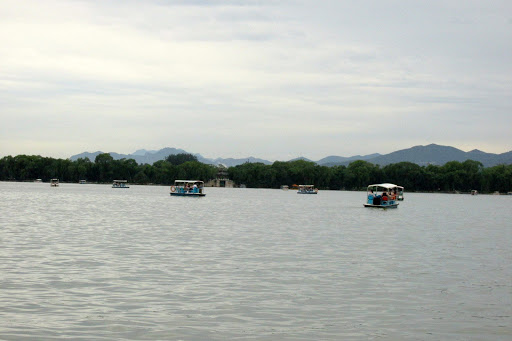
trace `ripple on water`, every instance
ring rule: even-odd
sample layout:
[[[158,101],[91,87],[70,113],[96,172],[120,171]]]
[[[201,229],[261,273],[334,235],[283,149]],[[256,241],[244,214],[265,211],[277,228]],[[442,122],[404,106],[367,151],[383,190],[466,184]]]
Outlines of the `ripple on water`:
[[[507,340],[511,338],[511,222],[510,198],[487,196],[472,197],[459,195],[409,194],[397,210],[370,210],[362,207],[363,192],[321,191],[317,196],[298,196],[293,191],[237,189],[208,189],[206,198],[170,198],[167,186],[132,186],[129,190],[119,191],[108,186],[63,184],[58,188],[38,184],[0,183],[1,202],[0,295],[0,339],[108,339],[128,340],[157,339],[215,340],[236,339],[279,340],[400,339],[484,339]]]

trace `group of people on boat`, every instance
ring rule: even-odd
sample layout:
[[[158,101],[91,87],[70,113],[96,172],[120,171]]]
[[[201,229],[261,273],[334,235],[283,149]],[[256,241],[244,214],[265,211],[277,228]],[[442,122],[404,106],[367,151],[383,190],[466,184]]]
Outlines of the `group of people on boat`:
[[[192,186],[188,183],[186,183],[184,187],[184,192],[187,193],[197,193],[201,192],[202,188],[203,187],[198,187],[196,183],[195,182]]]
[[[380,194],[374,194],[372,189],[369,190],[368,197],[368,203],[370,203],[374,205],[381,205],[392,204],[396,201],[397,197],[397,190],[398,189],[394,188],[393,189],[385,190]]]
[[[313,187],[315,186],[313,185],[299,185],[298,194],[316,194],[318,193],[318,189]]]
[[[202,181],[196,180],[176,180],[174,185],[171,188],[171,195],[188,196],[204,196],[203,190],[204,184]]]

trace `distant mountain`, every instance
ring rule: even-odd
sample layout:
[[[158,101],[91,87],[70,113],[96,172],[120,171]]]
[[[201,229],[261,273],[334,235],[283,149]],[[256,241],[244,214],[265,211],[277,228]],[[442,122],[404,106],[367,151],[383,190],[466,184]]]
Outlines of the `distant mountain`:
[[[373,154],[362,156],[358,155],[350,157],[333,156],[329,156],[322,159],[316,162],[317,164],[322,165],[329,166],[342,164],[349,163],[356,160],[368,160],[379,156],[382,154],[375,153]]]
[[[469,152],[465,152],[454,147],[432,144],[425,146],[416,146],[383,155],[377,153],[362,156],[358,155],[349,157],[335,156],[329,156],[315,162],[324,166],[347,165],[356,160],[362,160],[383,166],[389,164],[401,162],[410,162],[415,163],[421,166],[430,164],[437,165],[442,165],[450,161],[457,161],[462,162],[469,159],[481,162],[486,167],[491,167],[500,164],[512,164],[512,151],[500,154],[486,153],[476,149]],[[140,164],[152,164],[157,161],[164,160],[167,156],[188,152],[182,149],[170,148],[164,148],[157,151],[149,151],[144,149],[140,149],[131,154],[121,154],[110,152],[110,155],[117,160],[124,158],[129,159],[133,159]],[[197,154],[189,153],[196,156],[200,162],[208,164],[217,165],[222,164],[228,167],[239,165],[247,162],[252,163],[260,162],[268,165],[274,163],[267,160],[252,157],[244,158],[222,158],[210,159]],[[100,151],[91,153],[87,152],[71,156],[70,158],[73,162],[79,158],[89,158],[93,163],[97,155],[103,153]],[[300,157],[288,161],[303,160],[312,161],[304,157]]]
[[[269,165],[273,163],[273,162],[266,160],[261,159],[252,157],[247,158],[236,159],[232,158],[217,158],[212,160],[210,159],[204,159],[208,161],[209,162],[206,162],[202,161],[202,162],[210,164],[218,165],[221,164],[228,167],[231,167],[245,163],[263,163],[267,165]]]
[[[115,160],[126,159],[134,159],[137,163],[142,164],[152,164],[157,161],[164,160],[167,156],[177,154],[184,153],[188,153],[182,149],[170,148],[164,148],[158,151],[148,151],[141,149],[132,154],[120,154],[113,152],[108,152]],[[92,153],[86,152],[79,154],[71,156],[70,160],[74,161],[80,158],[88,158],[94,162],[96,156],[105,152],[98,151]],[[144,154],[141,153],[144,151]]]
[[[170,148],[164,148],[160,150],[155,152],[147,152],[144,154],[145,155],[132,157],[130,154],[130,158],[134,158],[137,163],[142,164],[152,164],[155,162],[166,159],[169,155],[181,154],[182,153],[187,153],[186,151],[182,149]]]
[[[298,157],[290,160],[288,161],[291,162],[301,160],[311,162],[315,162],[307,158],[303,157]]]
[[[149,150],[149,151],[144,149],[140,149],[130,155],[137,155],[142,156],[146,154],[147,153],[153,154],[159,152],[156,150]]]
[[[170,148],[164,148],[157,151],[148,151],[144,149],[140,149],[131,154],[120,154],[113,152],[108,152],[115,160],[126,159],[133,159],[140,164],[152,164],[158,161],[166,159],[170,155],[174,155],[183,153],[192,154],[197,157],[198,161],[203,163],[217,165],[222,164],[228,167],[239,165],[248,162],[253,163],[260,162],[266,164],[272,164],[272,162],[270,161],[252,157],[236,159],[232,158],[220,158],[212,159],[206,158],[199,154],[190,153],[182,149]],[[105,153],[101,151],[97,151],[95,152],[86,152],[71,156],[70,160],[74,161],[80,158],[89,158],[93,163],[97,155]]]
[[[103,153],[104,152],[98,151],[94,152],[85,152],[71,156],[69,159],[72,161],[75,161],[81,158],[84,159],[88,158],[90,160],[93,162],[95,161],[96,156]]]
[[[426,146],[417,146],[393,152],[389,154],[383,155],[367,160],[367,161],[375,164],[384,165],[405,161],[415,163],[421,166],[430,164],[437,165],[443,165],[448,162],[453,161],[457,161],[462,162],[469,159],[480,162],[486,167],[494,166],[501,163],[512,164],[512,151],[507,153],[499,154],[486,153],[478,150],[473,150],[469,152],[465,152],[454,147],[431,144]]]
[[[507,152],[503,153],[497,155],[496,161],[497,163],[495,164],[512,164],[512,151]]]

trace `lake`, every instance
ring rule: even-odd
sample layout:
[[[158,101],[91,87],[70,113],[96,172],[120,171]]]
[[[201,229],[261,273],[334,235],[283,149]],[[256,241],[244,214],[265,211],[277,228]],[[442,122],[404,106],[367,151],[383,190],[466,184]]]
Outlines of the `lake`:
[[[0,339],[15,340],[342,340],[512,340],[512,196],[429,194],[405,193],[405,199],[398,208],[385,210],[364,208],[365,192],[320,191],[318,195],[298,195],[291,190],[206,188],[206,198],[169,197],[169,186],[132,186],[128,189],[114,189],[107,185],[62,184],[54,189],[47,183],[0,183]]]

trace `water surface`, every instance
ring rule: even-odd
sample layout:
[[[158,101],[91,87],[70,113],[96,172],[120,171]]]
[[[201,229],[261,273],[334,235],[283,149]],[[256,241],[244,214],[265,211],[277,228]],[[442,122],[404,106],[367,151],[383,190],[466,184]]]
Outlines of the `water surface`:
[[[363,208],[364,192],[320,191],[318,195],[298,195],[293,191],[258,189],[227,189],[207,188],[205,198],[170,197],[168,186],[133,186],[129,189],[113,189],[107,185],[62,184],[52,189],[48,183],[0,183],[0,339],[146,340],[359,340],[363,339],[408,340],[512,340],[512,196],[424,194],[406,193],[398,209],[383,210]]]

